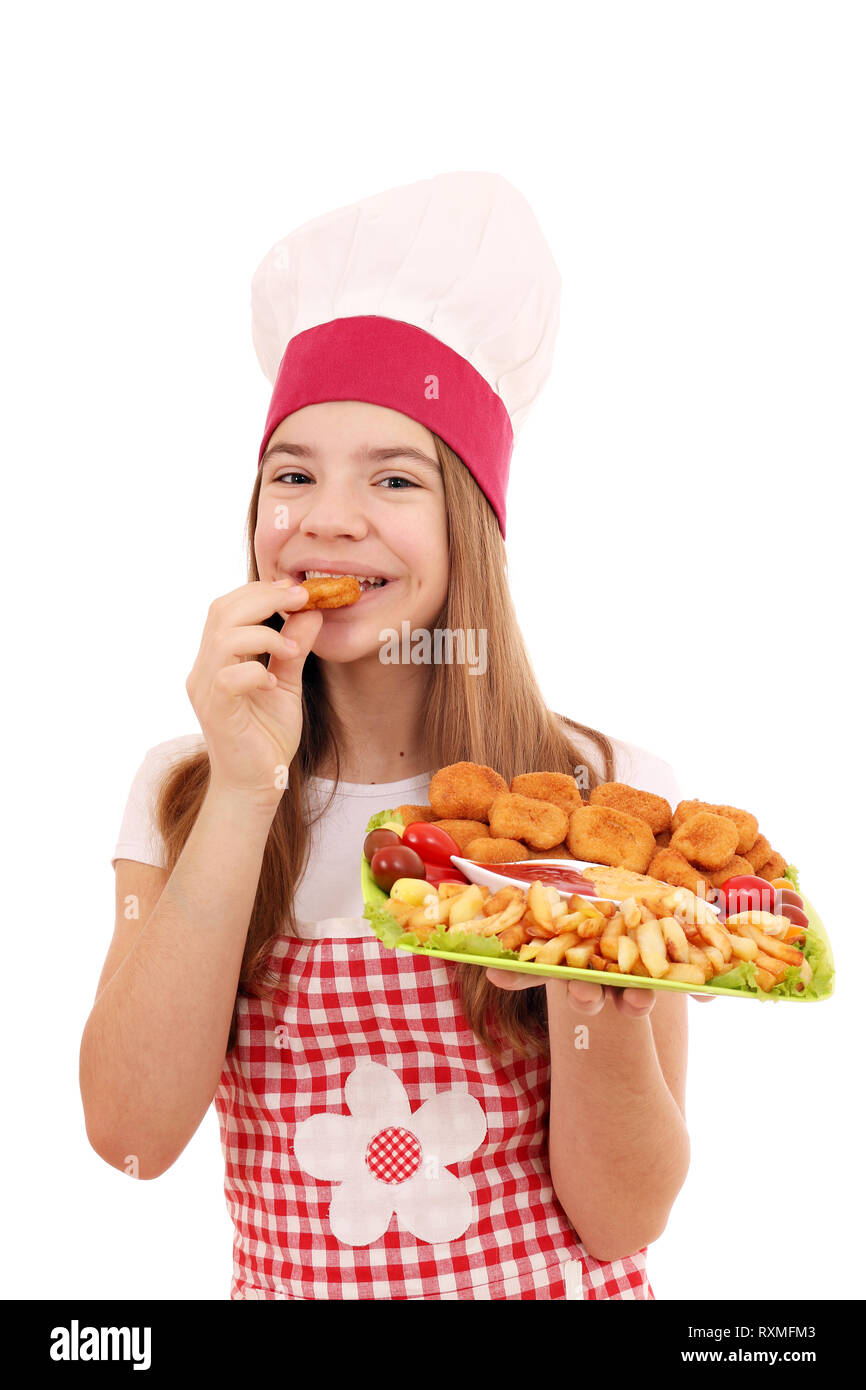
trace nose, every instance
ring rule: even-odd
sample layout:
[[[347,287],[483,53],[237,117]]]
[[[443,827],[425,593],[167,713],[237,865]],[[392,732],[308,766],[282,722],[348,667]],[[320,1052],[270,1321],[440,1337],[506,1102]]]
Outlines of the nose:
[[[347,537],[357,539],[366,535],[369,526],[353,489],[345,483],[334,480],[330,483],[317,482],[315,489],[310,489],[306,503],[302,508],[299,528],[305,535],[331,538]]]

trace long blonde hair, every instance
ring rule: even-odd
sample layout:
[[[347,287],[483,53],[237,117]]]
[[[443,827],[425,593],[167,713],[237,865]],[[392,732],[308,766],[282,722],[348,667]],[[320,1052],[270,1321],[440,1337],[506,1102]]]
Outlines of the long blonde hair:
[[[470,473],[450,447],[434,434],[444,485],[448,527],[449,591],[435,627],[453,632],[487,629],[487,671],[481,678],[465,663],[432,663],[428,696],[424,705],[424,738],[431,770],[466,760],[490,766],[507,780],[521,773],[541,770],[574,773],[577,760],[584,764],[588,787],[614,779],[614,752],[607,736],[546,708],[521,634],[508,584],[505,548],[493,510]],[[278,984],[267,960],[280,935],[297,935],[293,896],[309,856],[309,826],[304,794],[306,779],[327,763],[336,769],[334,785],[317,821],[332,803],[340,777],[339,728],[322,679],[322,661],[312,652],[304,662],[302,687],[303,725],[299,746],[269,833],[241,965],[238,994],[263,997]],[[480,1042],[498,1057],[506,1044],[524,1056],[548,1051],[545,987],[510,992],[495,987],[479,966],[440,962],[456,975],[465,1016]],[[156,818],[165,846],[168,872],[172,872],[199,812],[210,779],[208,750],[197,750],[166,772],[157,795]],[[258,471],[247,518],[248,580],[259,580],[254,544],[262,473]],[[589,741],[600,763],[594,768],[567,729]],[[232,1050],[237,1036],[237,997],[226,1050]],[[267,664],[268,652],[252,658]]]

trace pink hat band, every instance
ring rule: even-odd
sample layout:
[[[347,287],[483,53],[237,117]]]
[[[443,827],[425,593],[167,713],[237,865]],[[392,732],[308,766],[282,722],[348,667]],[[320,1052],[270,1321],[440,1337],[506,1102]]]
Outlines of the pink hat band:
[[[434,336],[410,323],[381,316],[364,315],[334,319],[296,334],[287,345],[276,376],[258,460],[259,466],[273,431],[286,417],[308,405],[338,400],[356,400],[386,407],[404,414],[439,435],[463,461],[494,510],[504,540],[505,532],[505,497],[514,436],[507,408],[489,383],[467,360]]]

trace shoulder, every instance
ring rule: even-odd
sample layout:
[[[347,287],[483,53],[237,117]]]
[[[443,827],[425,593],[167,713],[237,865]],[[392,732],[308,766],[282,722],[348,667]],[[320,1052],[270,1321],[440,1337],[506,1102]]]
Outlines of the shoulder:
[[[183,735],[163,741],[147,749],[136,773],[136,781],[150,785],[156,782],[172,766],[180,762],[192,752],[206,749],[206,742],[200,733]]]
[[[617,779],[631,786],[664,797],[674,808],[682,798],[677,776],[671,764],[654,753],[638,745],[611,738],[616,760]]]
[[[606,735],[613,749],[615,766],[615,780],[623,782],[638,789],[650,792],[663,797],[674,807],[682,799],[677,777],[672,765],[659,756],[638,745]],[[599,772],[599,759],[597,751],[591,754],[592,745],[585,735],[581,735],[564,723],[563,728],[573,744],[577,753],[587,758]]]

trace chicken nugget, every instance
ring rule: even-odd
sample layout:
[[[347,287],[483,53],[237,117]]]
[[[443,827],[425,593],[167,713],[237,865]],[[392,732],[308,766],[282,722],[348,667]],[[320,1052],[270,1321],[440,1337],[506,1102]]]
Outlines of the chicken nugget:
[[[684,800],[679,803],[673,811],[670,830],[674,833],[688,819],[699,811],[706,811],[710,809],[709,804],[699,800]]]
[[[718,870],[707,870],[705,876],[708,883],[713,887],[719,887],[731,877],[744,875],[751,876],[754,872],[753,868],[749,861],[742,856],[736,855]]]
[[[573,777],[566,774],[554,772],[535,772],[515,776],[511,781],[510,790],[513,794],[518,794],[550,803],[560,807],[567,815],[585,803]]]
[[[751,864],[753,873],[756,871],[757,867],[767,861],[772,852],[772,848],[768,840],[763,834],[759,834],[750,850],[746,852],[744,856]]]
[[[704,897],[706,893],[705,888],[707,881],[705,874],[693,867],[685,857],[671,846],[658,850],[648,866],[648,874],[652,877],[673,885],[686,888],[697,895]]]
[[[488,838],[490,834],[489,826],[484,822],[476,820],[458,819],[442,819],[431,822],[450,835],[456,842],[464,855],[467,845],[473,840],[480,838]]]
[[[590,805],[604,805],[613,807],[646,821],[655,835],[670,829],[672,811],[669,802],[661,796],[637,789],[621,782],[608,782],[599,785],[590,792],[589,801]]]
[[[752,849],[758,837],[758,820],[754,815],[735,807],[720,804],[709,807],[713,812],[731,819],[738,826],[739,836],[735,852],[738,856],[742,856]]]
[[[304,608],[296,611],[306,611],[337,608],[353,604],[361,598],[361,587],[356,577],[348,575],[336,577],[314,577],[303,581],[301,586],[309,592],[310,597]]]
[[[787,863],[784,858],[777,852],[773,852],[769,857],[755,872],[757,876],[768,881],[784,876],[785,871],[787,867]]]
[[[488,817],[491,836],[523,841],[529,849],[545,850],[562,843],[568,828],[568,817],[565,811],[552,803],[506,791],[494,799],[489,808]]]
[[[429,805],[417,805],[408,804],[397,807],[397,810],[406,825],[418,822],[430,822],[435,821],[436,817],[435,813]]]
[[[642,819],[611,806],[587,805],[571,813],[566,843],[575,858],[644,873],[656,851],[655,839],[649,825]]]
[[[467,844],[463,857],[483,863],[503,863],[523,861],[529,858],[529,854],[525,846],[517,840],[506,838],[496,838],[488,836],[479,838]]]
[[[547,850],[536,850],[532,849],[528,850],[529,859],[562,859],[573,860],[574,856],[570,854],[567,848],[563,843]]]
[[[706,869],[718,869],[733,857],[739,834],[738,828],[732,820],[701,810],[686,821],[672,834],[670,848],[678,851],[694,865]]]
[[[438,770],[431,779],[428,795],[431,806],[437,814],[437,819],[471,819],[487,821],[490,806],[495,797],[508,790],[508,783],[491,767],[467,762],[459,762]]]

